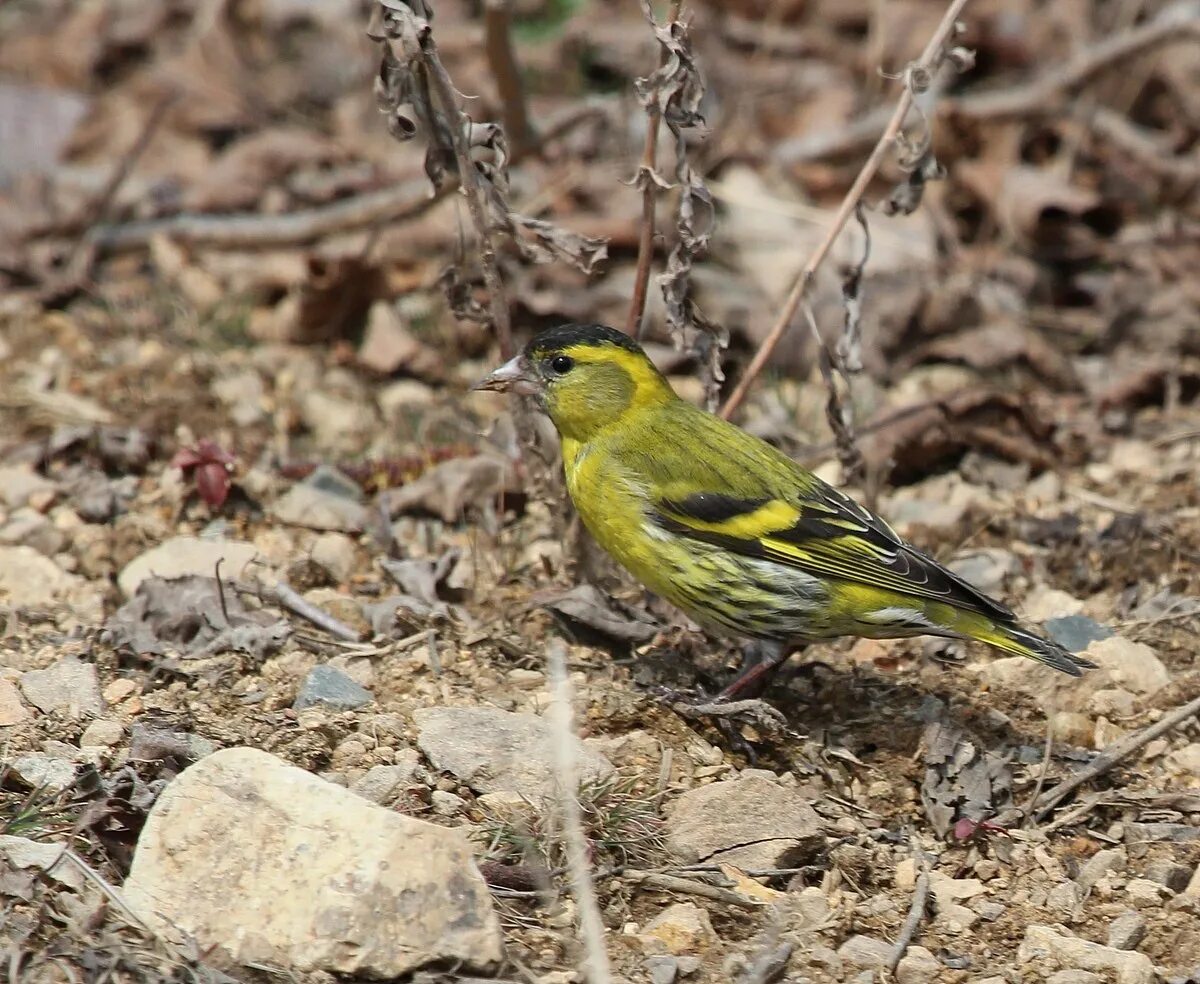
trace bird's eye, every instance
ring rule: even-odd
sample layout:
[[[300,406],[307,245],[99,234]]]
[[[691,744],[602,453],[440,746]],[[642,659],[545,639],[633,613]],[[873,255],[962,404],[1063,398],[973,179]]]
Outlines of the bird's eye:
[[[574,360],[569,356],[560,354],[553,357],[549,363],[551,370],[558,375],[564,374],[571,370],[574,366]]]

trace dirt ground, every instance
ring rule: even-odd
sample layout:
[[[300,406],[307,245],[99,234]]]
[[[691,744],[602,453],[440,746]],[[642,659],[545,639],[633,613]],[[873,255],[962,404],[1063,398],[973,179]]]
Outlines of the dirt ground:
[[[630,981],[1059,981],[1200,981],[1200,724],[1171,714],[1200,696],[1200,198],[1200,12],[1193,3],[972,1],[963,14],[961,71],[940,71],[905,130],[921,150],[905,173],[891,153],[865,195],[872,248],[861,275],[860,370],[835,379],[862,463],[846,486],[916,543],[1028,617],[1096,652],[1100,668],[1078,681],[971,646],[925,640],[843,641],[798,652],[763,697],[784,719],[695,716],[666,692],[714,693],[738,670],[740,645],[710,637],[617,571],[579,531],[550,461],[520,447],[525,420],[503,397],[467,391],[501,357],[470,212],[451,184],[433,195],[425,135],[394,141],[372,95],[381,49],[367,34],[369,2],[99,2],[0,6],[0,663],[0,833],[71,847],[94,876],[80,887],[0,862],[0,954],[14,981],[335,980],[333,973],[229,965],[216,953],[167,947],[123,914],[118,895],[148,811],[166,782],[210,750],[249,744],[348,787],[417,747],[416,709],[472,705],[542,715],[551,701],[544,654],[564,640],[580,736],[616,766],[620,781],[583,791],[592,869],[615,977]],[[698,7],[686,16],[705,91],[682,145],[717,217],[707,245],[687,260],[701,320],[678,319],[650,276],[648,349],[682,394],[700,403],[714,383],[703,324],[727,331],[722,397],[737,383],[878,137],[944,6],[927,0],[738,2]],[[516,339],[569,320],[625,324],[636,273],[643,195],[633,186],[648,120],[633,86],[661,57],[639,5],[519,0],[510,26],[532,131],[508,172],[509,208],[606,243],[607,259],[580,260],[578,238],[544,264],[506,238],[498,259]],[[505,926],[504,981],[580,981],[582,953],[553,824],[517,831],[460,778],[434,770],[389,808],[469,831]],[[796,793],[815,810],[818,833],[763,865],[679,857],[680,801],[691,790],[740,777]],[[827,418],[828,385],[800,316],[735,417],[835,483],[848,477]],[[131,630],[129,566],[180,537],[246,542],[258,559],[226,576],[229,596],[196,603],[192,629],[166,624],[182,603],[171,595]],[[473,119],[518,122],[484,50],[481,4],[444,2],[432,22],[442,60]],[[864,246],[853,218],[812,284],[811,307],[826,338],[846,337],[846,285]],[[682,175],[663,127],[655,275],[677,254]],[[95,668],[98,692],[89,703],[35,699],[30,677],[67,657]],[[282,643],[206,647],[211,617],[233,601],[263,624],[286,621]],[[358,709],[296,708],[310,670],[329,663],[371,693]],[[279,581],[353,634],[341,639],[271,593]],[[1172,725],[1110,764],[1103,756],[1164,719]],[[883,214],[900,187],[917,196],[910,214]],[[1054,787],[1097,762],[1094,777],[1057,799]],[[898,970],[880,967],[902,935],[909,948]]]

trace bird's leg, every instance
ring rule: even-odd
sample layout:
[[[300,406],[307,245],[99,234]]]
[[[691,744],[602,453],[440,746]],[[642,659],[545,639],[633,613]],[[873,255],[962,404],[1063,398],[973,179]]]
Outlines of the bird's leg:
[[[748,644],[746,648],[746,656],[757,655],[757,661],[746,666],[741,673],[718,693],[716,700],[726,702],[761,696],[770,684],[789,655],[789,649],[785,644],[771,641],[759,641]]]

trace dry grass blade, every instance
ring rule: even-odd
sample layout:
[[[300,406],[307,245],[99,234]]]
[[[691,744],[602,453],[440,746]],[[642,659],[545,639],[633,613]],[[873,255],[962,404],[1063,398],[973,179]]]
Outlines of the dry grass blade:
[[[585,972],[589,984],[610,984],[612,979],[605,942],[605,933],[589,864],[587,842],[583,827],[582,813],[576,791],[579,786],[577,766],[574,757],[572,713],[572,693],[567,673],[564,643],[555,639],[547,647],[546,653],[554,697],[550,715],[556,734],[554,757],[557,787],[560,792],[569,881],[578,911],[585,949]]]
[[[957,20],[968,0],[952,0],[936,30],[921,56],[905,73],[905,87],[886,128],[845,196],[827,232],[797,277],[778,317],[757,351],[738,384],[720,411],[722,418],[729,419],[742,403],[751,387],[790,326],[818,270],[892,147],[898,144],[918,89],[928,83],[931,76],[945,56],[945,47],[955,31]]]

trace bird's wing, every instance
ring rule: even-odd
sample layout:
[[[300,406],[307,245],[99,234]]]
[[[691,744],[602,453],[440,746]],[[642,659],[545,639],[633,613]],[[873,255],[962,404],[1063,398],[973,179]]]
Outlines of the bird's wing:
[[[655,503],[651,519],[666,530],[742,554],[798,568],[814,575],[836,578],[943,603],[1005,622],[1015,621],[1015,614],[904,541],[883,521],[832,487],[816,480],[795,502],[775,497],[741,497],[715,492],[693,492],[679,496],[664,496]]]

